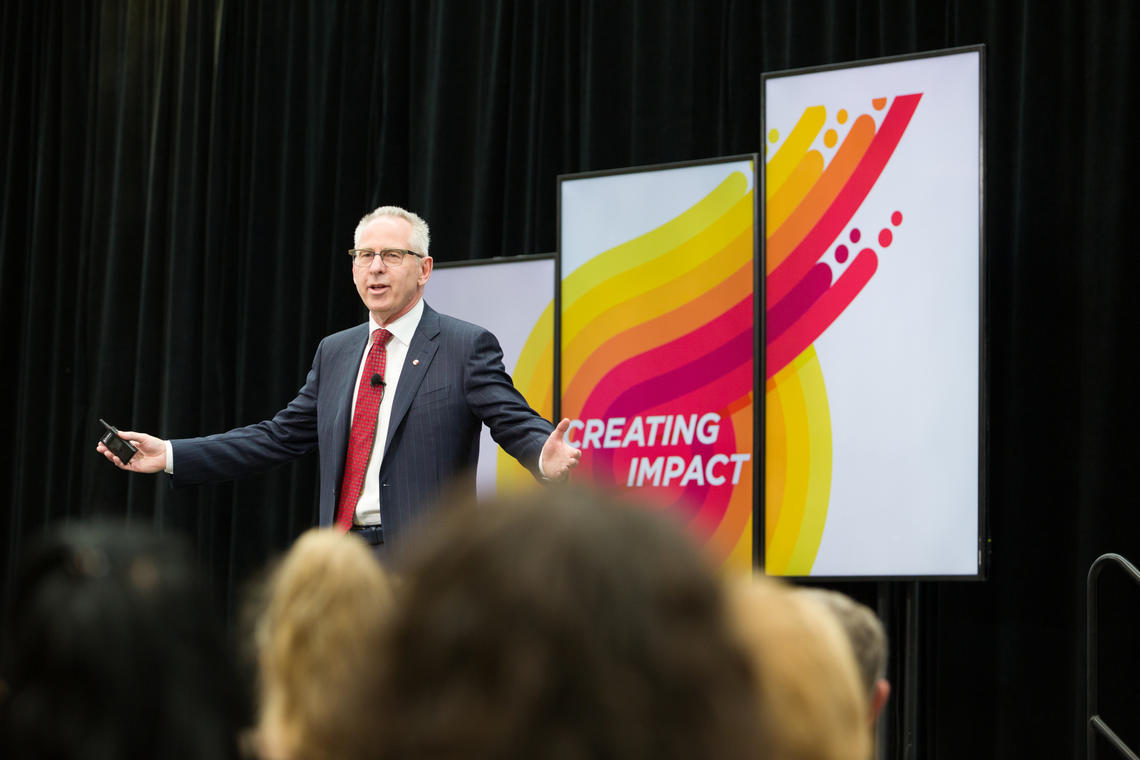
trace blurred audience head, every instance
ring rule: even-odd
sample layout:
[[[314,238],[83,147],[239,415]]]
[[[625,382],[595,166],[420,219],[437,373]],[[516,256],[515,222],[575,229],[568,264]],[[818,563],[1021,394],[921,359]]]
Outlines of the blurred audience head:
[[[821,588],[801,588],[799,592],[820,603],[836,616],[851,643],[860,673],[861,682],[869,704],[869,723],[875,723],[890,695],[890,685],[886,678],[887,652],[887,637],[882,623],[871,609],[840,592]]]
[[[850,644],[836,619],[822,606],[776,581],[758,577],[731,584],[731,604],[740,635],[753,656],[760,699],[761,723],[771,757],[780,760],[867,760],[871,750],[871,732],[865,718],[867,705]]]
[[[764,757],[757,749],[755,691],[748,659],[728,626],[723,589],[705,559],[677,525],[660,514],[595,493],[559,488],[506,499],[497,504],[448,510],[421,532],[407,564],[399,609],[389,633],[375,738],[379,757],[484,760],[535,757],[569,760],[727,759]]]
[[[259,726],[254,738],[257,754],[265,760],[327,760],[366,757],[374,740],[373,727],[383,716],[376,714],[370,672],[379,654],[381,628],[392,612],[393,596],[390,581],[366,544],[355,536],[327,529],[313,529],[302,535],[270,574],[254,605],[254,637],[260,697]]]
[[[181,540],[120,523],[69,524],[28,548],[19,561],[12,600],[5,623],[4,677],[9,691],[0,704],[0,754],[12,760],[37,758],[99,760],[133,758],[217,759],[238,756],[237,734],[248,722],[248,711],[235,661],[188,548]]]

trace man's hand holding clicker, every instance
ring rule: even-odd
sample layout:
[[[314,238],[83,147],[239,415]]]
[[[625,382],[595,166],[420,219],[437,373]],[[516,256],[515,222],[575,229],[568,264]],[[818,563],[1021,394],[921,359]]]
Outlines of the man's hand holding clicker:
[[[152,473],[164,470],[166,466],[166,445],[164,440],[147,434],[127,431],[119,431],[118,436],[134,444],[139,451],[126,465],[101,442],[97,444],[97,451],[101,453],[110,461],[121,469],[132,472],[141,473]]]

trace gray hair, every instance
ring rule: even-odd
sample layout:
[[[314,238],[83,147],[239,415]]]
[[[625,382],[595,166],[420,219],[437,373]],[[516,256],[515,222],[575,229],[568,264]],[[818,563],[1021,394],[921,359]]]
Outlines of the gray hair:
[[[851,643],[865,688],[870,691],[878,679],[885,678],[888,646],[884,626],[871,609],[846,595],[833,590],[813,587],[807,588],[802,587],[798,590],[820,603],[835,615],[846,632]]]
[[[357,226],[354,233],[354,246],[359,244],[362,229],[369,223],[382,216],[390,216],[404,219],[412,225],[412,232],[409,242],[411,249],[425,256],[429,256],[430,234],[429,227],[425,220],[416,214],[396,206],[381,206],[362,217]]]

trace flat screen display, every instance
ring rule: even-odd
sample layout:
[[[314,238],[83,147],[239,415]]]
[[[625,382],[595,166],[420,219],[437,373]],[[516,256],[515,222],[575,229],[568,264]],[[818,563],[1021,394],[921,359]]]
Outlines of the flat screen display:
[[[559,385],[562,416],[571,418],[571,441],[584,450],[578,477],[630,491],[638,500],[674,512],[722,566],[749,570],[754,562],[753,534],[756,473],[756,333],[755,329],[756,231],[755,156],[560,177],[560,222],[559,273],[560,360]]]
[[[554,256],[549,254],[486,260],[461,264],[437,264],[425,289],[425,300],[437,311],[477,324],[491,331],[498,339],[504,353],[504,365],[516,386],[535,410],[548,419],[553,417],[553,340]],[[477,492],[480,499],[487,499],[504,490],[533,486],[531,474],[497,446],[485,425],[482,432],[477,473]]]
[[[981,575],[983,467],[982,182],[982,48],[967,48],[909,57],[763,76],[765,357],[764,569],[771,575],[824,577],[956,577]]]

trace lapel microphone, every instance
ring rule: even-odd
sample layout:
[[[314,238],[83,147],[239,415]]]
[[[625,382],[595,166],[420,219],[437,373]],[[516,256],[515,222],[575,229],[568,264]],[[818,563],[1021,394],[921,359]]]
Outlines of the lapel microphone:
[[[370,383],[373,388],[386,385],[383,378],[379,373],[374,373],[371,378]]]

